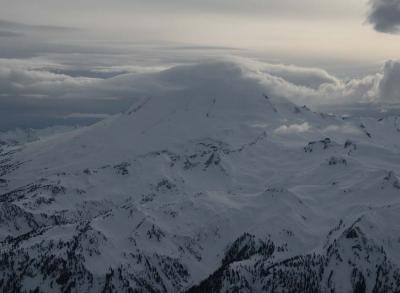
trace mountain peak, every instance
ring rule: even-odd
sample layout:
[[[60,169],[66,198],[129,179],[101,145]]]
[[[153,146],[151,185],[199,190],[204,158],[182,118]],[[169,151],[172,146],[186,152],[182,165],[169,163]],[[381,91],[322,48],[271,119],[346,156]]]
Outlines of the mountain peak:
[[[20,146],[5,145],[0,148],[0,267],[2,291],[31,290],[85,292],[203,292],[208,290],[221,292],[266,290],[323,292],[335,290],[346,292],[361,287],[368,291],[399,291],[399,242],[396,235],[399,216],[399,185],[398,128],[393,122],[351,117],[345,120],[332,115],[322,115],[297,106],[273,93],[254,68],[230,62],[208,62],[176,67],[161,72],[137,76],[127,75],[119,77],[130,80],[137,93],[137,102],[127,111],[90,126]],[[388,272],[385,277],[379,272]]]

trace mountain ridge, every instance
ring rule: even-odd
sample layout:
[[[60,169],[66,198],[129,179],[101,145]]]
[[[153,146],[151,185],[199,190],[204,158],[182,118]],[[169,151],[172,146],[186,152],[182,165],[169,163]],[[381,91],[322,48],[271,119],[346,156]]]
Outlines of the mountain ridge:
[[[399,148],[400,138],[395,120],[353,117],[347,118],[317,113],[270,93],[267,86],[243,65],[226,62],[210,62],[177,67],[131,80],[137,87],[138,102],[125,112],[90,126],[20,146],[2,146],[0,150],[0,246],[3,252],[0,261],[1,289],[6,292],[53,292],[277,292],[292,292],[300,288],[305,292],[394,292],[399,289],[400,240],[396,239],[399,199]]]

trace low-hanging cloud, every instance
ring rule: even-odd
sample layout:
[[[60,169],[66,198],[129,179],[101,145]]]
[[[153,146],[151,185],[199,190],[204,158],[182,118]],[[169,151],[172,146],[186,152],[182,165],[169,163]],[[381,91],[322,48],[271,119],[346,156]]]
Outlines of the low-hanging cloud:
[[[305,68],[283,65],[279,65],[280,71],[273,71],[267,69],[277,65],[244,61],[239,64],[245,64],[245,74],[253,78],[259,79],[262,84],[266,87],[267,91],[270,95],[281,96],[287,98],[293,102],[298,104],[311,106],[318,105],[328,105],[379,102],[384,101],[383,97],[388,94],[384,90],[380,90],[380,85],[384,74],[392,74],[387,70],[383,70],[375,74],[366,76],[361,78],[356,78],[346,81],[333,76],[321,69],[309,68]],[[399,86],[394,84],[395,89]]]
[[[400,102],[400,83],[399,85],[400,77],[400,62],[392,61],[387,61],[384,66],[383,73],[382,77],[379,84],[379,92],[382,100],[389,102]]]
[[[302,86],[314,89],[318,89],[322,84],[338,84],[339,80],[325,71],[321,69],[315,68],[305,68],[292,65],[276,64],[265,64],[264,68],[264,72],[274,76],[280,77],[288,82],[298,86]]]
[[[283,125],[279,127],[274,131],[276,134],[280,134],[284,135],[289,134],[293,134],[302,133],[310,131],[311,127],[308,122],[303,122],[305,123],[299,124]]]
[[[84,88],[96,82],[98,80],[91,78],[74,78],[70,76],[62,74],[56,74],[48,71],[32,69],[25,69],[2,66],[0,69],[0,94],[4,96],[5,95],[24,96],[29,95],[33,96],[56,97],[82,90]]]
[[[94,75],[90,77],[68,74],[68,68],[61,64],[53,63],[38,59],[0,59],[0,102],[6,98],[8,103],[23,99],[35,100],[40,99],[69,101],[69,105],[80,103],[85,100],[88,105],[99,101],[113,100],[115,104],[121,103],[125,105],[145,96],[160,95],[170,90],[189,89],[188,93],[200,95],[212,95],[214,91],[225,91],[233,86],[246,89],[246,93],[253,93],[256,88],[259,94],[285,98],[300,105],[316,106],[323,105],[341,105],[363,103],[372,103],[391,104],[400,102],[400,61],[387,61],[379,72],[362,78],[345,81],[332,75],[321,69],[313,68],[304,68],[291,65],[272,64],[241,58],[226,58],[197,63],[170,67],[167,71],[164,67],[141,68],[136,66],[119,68],[102,66],[99,74],[98,66],[88,70]],[[279,131],[299,131],[307,129],[303,124],[300,128],[288,127]],[[84,112],[78,112],[75,106],[74,112],[61,114],[65,116],[72,113],[90,113],[88,106]],[[103,108],[96,113],[110,113]],[[104,71],[113,71],[112,75],[104,75]]]
[[[400,0],[370,0],[370,11],[368,16],[368,20],[373,26],[375,30],[380,32],[387,33],[400,33]]]
[[[72,76],[62,72],[62,65],[33,62],[17,60],[0,60],[0,95],[25,96],[43,96],[57,98],[79,97],[94,98],[120,98],[145,92],[151,93],[157,90],[163,90],[167,86],[193,86],[195,82],[207,81],[207,76],[213,76],[212,70],[231,68],[236,69],[228,71],[230,75],[239,73],[245,77],[256,80],[265,87],[266,92],[272,95],[285,97],[300,104],[329,104],[378,101],[387,102],[398,102],[399,98],[400,86],[397,81],[400,77],[400,61],[387,61],[379,73],[362,78],[344,81],[329,74],[324,70],[312,68],[305,68],[288,65],[263,63],[241,58],[234,58],[221,61],[210,61],[189,66],[178,66],[165,72],[163,67],[146,70],[134,67],[118,75],[109,78],[95,77]],[[188,81],[188,71],[197,77]],[[165,77],[160,81],[160,76]],[[97,69],[93,69],[94,75]],[[230,76],[225,77],[229,80]]]

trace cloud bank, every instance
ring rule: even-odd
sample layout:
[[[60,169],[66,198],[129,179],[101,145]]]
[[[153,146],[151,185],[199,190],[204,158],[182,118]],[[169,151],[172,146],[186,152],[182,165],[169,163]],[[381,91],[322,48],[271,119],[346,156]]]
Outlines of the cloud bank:
[[[373,25],[375,30],[380,32],[387,33],[400,33],[400,0],[370,0],[370,11],[368,17],[368,21]]]
[[[292,65],[274,64],[265,63],[243,58],[232,57],[221,60],[208,61],[198,64],[192,64],[190,68],[183,65],[164,71],[164,67],[142,68],[135,66],[125,66],[121,72],[110,75],[103,75],[104,71],[113,71],[114,67],[98,69],[93,68],[91,77],[69,75],[63,65],[30,61],[0,59],[0,96],[25,97],[73,98],[118,99],[150,94],[155,91],[161,91],[169,87],[181,87],[194,86],[194,84],[187,84],[189,81],[187,77],[188,71],[199,76],[190,82],[205,80],[209,76],[215,76],[214,72],[206,72],[222,68],[233,68],[245,78],[251,78],[262,84],[267,94],[284,97],[298,104],[314,105],[325,104],[343,104],[373,102],[380,103],[400,103],[400,62],[392,60],[385,63],[380,72],[358,79],[353,79],[346,81],[331,75],[322,69],[297,67]],[[234,74],[230,70],[225,78],[229,80],[229,74]]]
[[[380,79],[379,86],[379,90],[381,99],[385,101],[392,102],[400,102],[400,62],[392,61],[387,61],[384,66],[382,78]]]
[[[248,76],[259,79],[261,83],[265,86],[270,95],[282,96],[298,104],[311,106],[320,105],[337,105],[361,103],[380,103],[391,104],[400,102],[400,86],[397,81],[400,77],[400,70],[399,72],[400,61],[391,60],[386,62],[380,71],[374,74],[348,80],[344,80],[331,75],[322,69],[297,67],[292,65],[275,65],[248,61],[244,61],[239,64],[245,64],[245,71]]]
[[[306,68],[290,65],[265,63],[243,58],[231,57],[217,60],[210,60],[194,64],[171,66],[168,70],[163,67],[153,67],[145,68],[127,65],[122,68],[113,66],[90,67],[80,71],[62,64],[53,63],[38,59],[0,59],[0,117],[0,122],[4,124],[12,120],[14,116],[30,111],[29,105],[41,105],[45,110],[40,111],[41,119],[58,117],[79,118],[102,118],[97,115],[92,116],[72,115],[74,113],[91,113],[91,108],[96,109],[95,113],[100,113],[102,117],[125,109],[136,100],[147,96],[160,95],[166,92],[184,88],[194,89],[205,88],[209,91],[229,89],[232,85],[246,87],[251,92],[250,84],[260,86],[266,95],[285,98],[301,106],[305,105],[316,108],[320,106],[338,105],[373,104],[391,105],[400,103],[400,61],[387,61],[379,72],[357,79],[343,80],[317,68]],[[304,125],[299,128],[287,126],[287,128],[279,130],[285,132],[305,130]]]

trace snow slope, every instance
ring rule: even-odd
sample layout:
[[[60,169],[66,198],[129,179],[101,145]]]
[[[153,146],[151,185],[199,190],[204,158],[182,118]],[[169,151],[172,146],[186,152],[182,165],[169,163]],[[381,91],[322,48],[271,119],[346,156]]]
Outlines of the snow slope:
[[[271,95],[263,82],[246,66],[230,62],[209,62],[200,64],[181,66],[135,78],[131,83],[137,86],[137,103],[124,113],[90,126],[20,146],[2,146],[0,154],[0,287],[3,292],[55,292],[329,292],[395,292],[400,290],[400,209],[399,154],[400,138],[398,117],[379,119],[357,117],[345,118],[313,112],[304,106],[297,106],[283,98]]]
[[[79,126],[54,126],[41,129],[30,129],[16,128],[16,129],[3,132],[0,132],[0,145],[6,146],[7,145],[16,145],[21,144],[28,143],[49,137],[54,135],[63,133],[79,128]]]

